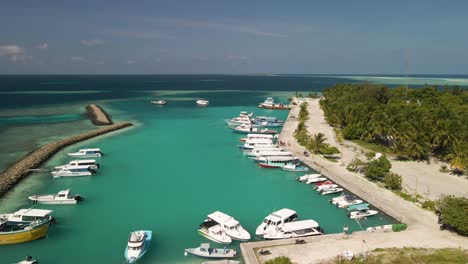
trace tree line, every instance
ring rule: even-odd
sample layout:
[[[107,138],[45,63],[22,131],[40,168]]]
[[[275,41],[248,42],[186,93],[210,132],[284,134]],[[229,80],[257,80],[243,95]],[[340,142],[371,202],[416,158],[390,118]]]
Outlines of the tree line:
[[[401,87],[391,88],[381,85],[365,84],[338,84],[333,87],[324,89],[320,103],[328,122],[333,126],[341,129],[344,138],[350,140],[359,140],[382,145],[391,148],[398,158],[405,158],[417,160],[425,160],[432,156],[449,163],[453,171],[457,173],[462,173],[468,169],[468,91],[459,87],[445,87],[425,86],[421,88],[413,88]]]

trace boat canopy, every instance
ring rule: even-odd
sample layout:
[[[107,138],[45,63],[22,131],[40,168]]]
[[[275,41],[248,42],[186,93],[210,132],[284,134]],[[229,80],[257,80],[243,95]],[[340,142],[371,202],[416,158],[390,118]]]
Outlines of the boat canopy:
[[[218,211],[208,215],[209,218],[218,223],[228,227],[233,227],[239,225],[239,222],[232,217],[228,215]]]
[[[18,215],[34,217],[45,217],[49,215],[49,214],[53,212],[52,210],[36,209],[21,209],[14,213],[14,215]]]
[[[369,208],[369,204],[356,204],[358,205],[354,205],[348,206],[347,210],[348,209],[350,211],[354,210],[359,211],[368,210]]]
[[[279,210],[272,213],[266,217],[268,220],[272,220],[275,221],[279,219],[281,219],[283,220],[288,218],[296,214],[296,211],[289,209],[286,208]]]
[[[68,196],[68,195],[70,191],[70,189],[66,189],[66,190],[59,191],[58,194],[60,196]]]
[[[80,153],[81,151],[85,152],[83,151],[90,152],[99,152],[102,150],[99,148],[91,148],[87,149],[80,149]]]
[[[285,223],[282,228],[285,231],[293,231],[302,230],[310,228],[318,228],[319,226],[319,225],[316,221],[312,220],[303,220],[301,221],[297,221]]]

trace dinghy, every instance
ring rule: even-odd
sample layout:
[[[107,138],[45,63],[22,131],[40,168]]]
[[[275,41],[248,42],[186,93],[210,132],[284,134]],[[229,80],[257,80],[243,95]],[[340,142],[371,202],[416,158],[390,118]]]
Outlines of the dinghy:
[[[309,171],[309,169],[308,167],[296,164],[288,164],[281,167],[283,170],[295,172],[302,172]]]
[[[185,256],[188,253],[201,257],[210,258],[231,258],[235,257],[237,253],[234,249],[220,248],[211,248],[209,243],[203,243],[199,246],[201,247],[193,248],[189,248],[185,249]]]
[[[311,179],[321,177],[321,174],[307,174],[296,178],[297,181],[302,182],[307,182],[308,179]]]
[[[70,189],[66,190],[59,191],[58,194],[36,195],[27,197],[34,203],[47,204],[76,204],[84,199],[78,194],[70,194]]]

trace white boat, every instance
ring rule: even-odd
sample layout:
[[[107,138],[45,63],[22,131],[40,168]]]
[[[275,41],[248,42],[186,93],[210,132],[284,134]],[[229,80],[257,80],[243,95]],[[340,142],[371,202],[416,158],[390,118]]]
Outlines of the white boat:
[[[259,134],[251,133],[246,135],[248,136],[245,138],[241,138],[240,140],[241,142],[245,142],[250,139],[270,139],[272,140],[276,138],[276,136],[269,134]]]
[[[363,201],[352,195],[347,195],[342,199],[337,200],[331,202],[336,205],[340,208],[346,208],[349,206],[353,205],[357,205],[363,203]]]
[[[319,235],[323,235],[317,222],[313,220],[301,220],[303,221],[298,221],[286,223],[278,228],[265,233],[264,236],[265,239],[281,239],[294,238],[310,236]]]
[[[209,101],[207,100],[197,100],[196,103],[198,106],[205,106],[209,105]]]
[[[157,105],[166,105],[167,103],[166,101],[162,100],[152,100],[151,103]]]
[[[152,231],[148,230],[141,230],[135,231],[130,233],[130,236],[128,240],[127,246],[125,249],[124,255],[128,263],[134,263],[144,255],[149,247],[152,237]]]
[[[258,159],[258,165],[263,168],[280,168],[286,165],[292,165],[300,163],[297,157],[263,157]]]
[[[332,183],[330,184],[325,184],[317,186],[313,189],[317,190],[319,192],[326,190],[327,189],[336,188],[339,186],[336,184]]]
[[[232,217],[224,213],[217,211],[208,215],[207,219],[204,221],[213,221],[217,223],[222,227],[220,228],[224,228],[225,233],[233,239],[235,240],[246,241],[250,240],[251,237],[249,233],[241,226],[239,222]]]
[[[32,259],[32,257],[30,256],[26,256],[25,260],[19,262],[16,264],[37,264],[40,263],[36,260]]]
[[[271,230],[274,230],[279,227],[286,223],[292,222],[296,220],[297,219],[297,215],[296,211],[289,209],[286,208],[279,210],[269,214],[257,228],[255,234],[259,236],[263,236],[263,235]]]
[[[226,234],[226,232],[224,228],[218,223],[216,221],[204,219],[206,220],[201,224],[200,225],[198,231],[201,235],[217,243],[224,244],[229,244],[232,242],[232,238]]]
[[[331,188],[323,190],[321,194],[324,195],[325,195],[341,192],[345,189],[341,188],[337,187],[338,188]]]
[[[323,176],[320,174],[307,174],[296,178],[297,181],[302,182],[307,182],[308,178],[309,179],[317,178]]]
[[[29,224],[37,220],[51,220],[54,218],[50,215],[53,211],[52,210],[36,209],[28,208],[30,209],[21,209],[13,213],[0,215],[0,219],[2,219],[14,224]]]
[[[84,166],[68,166],[64,168],[54,171],[51,172],[54,178],[65,177],[71,177],[88,176],[92,176],[95,171],[85,164]]]
[[[324,177],[317,177],[315,178],[309,178],[306,182],[306,184],[310,184],[320,182],[326,181],[328,179]]]
[[[254,113],[247,114],[247,112],[243,112],[245,111],[241,112],[240,111],[240,115],[231,119],[225,119],[225,122],[230,126],[237,126],[243,124],[252,124],[251,118],[250,118],[253,114]]]
[[[103,156],[103,154],[100,149],[101,148],[91,148],[87,149],[81,149],[77,152],[72,153],[68,153],[66,154],[72,157],[83,158],[99,157]]]
[[[59,192],[56,194],[38,195],[30,196],[27,198],[29,199],[35,203],[46,204],[77,204],[78,202],[83,200],[83,198],[78,194],[70,194],[70,189],[66,189],[68,190],[63,190]]]
[[[255,160],[259,160],[260,158],[271,157],[292,157],[292,152],[282,151],[276,150],[278,151],[260,151],[255,154],[249,155],[250,157],[248,158]]]
[[[298,164],[287,164],[281,167],[283,170],[296,172],[300,172],[309,171],[309,168],[306,166],[305,166]]]
[[[243,151],[244,155],[252,157],[259,153],[259,152],[266,151],[275,151],[280,152],[285,150],[276,145],[270,146],[262,146],[258,145],[260,146],[255,146],[255,148],[246,150]]]
[[[271,139],[248,139],[243,145],[239,146],[240,148],[245,149],[253,149],[257,147],[258,146],[265,146],[272,147],[276,146]]]
[[[71,161],[67,164],[59,166],[56,166],[55,169],[59,169],[66,168],[72,166],[87,166],[92,169],[95,170],[96,170],[101,166],[93,159],[88,159],[84,160],[73,160]]]
[[[188,253],[201,257],[210,258],[232,258],[236,256],[237,254],[235,250],[234,249],[220,248],[211,248],[209,243],[203,243],[199,246],[201,247],[193,248],[189,248],[185,249],[185,256]]]
[[[266,134],[274,134],[278,133],[276,130],[264,129],[257,127],[253,127],[252,125],[246,124],[240,124],[242,125],[231,127],[231,129],[236,133],[247,134],[251,133]]]
[[[355,211],[350,212],[348,213],[348,217],[352,219],[357,219],[364,218],[370,216],[375,215],[379,212],[378,211],[369,209],[366,205],[365,207],[359,208]]]
[[[259,104],[258,107],[263,108],[273,108],[275,104],[274,101],[275,100],[271,97],[268,97],[265,101]]]

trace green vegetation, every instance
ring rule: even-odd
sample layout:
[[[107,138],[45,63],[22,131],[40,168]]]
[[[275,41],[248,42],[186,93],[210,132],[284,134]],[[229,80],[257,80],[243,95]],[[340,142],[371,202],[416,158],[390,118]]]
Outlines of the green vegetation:
[[[430,200],[427,200],[422,203],[422,208],[432,211],[436,211],[435,210],[436,203],[435,202]]]
[[[322,93],[324,98],[320,102],[329,123],[342,130],[343,138],[350,140],[359,140],[367,143],[385,147],[400,158],[422,160],[434,156],[449,163],[453,173],[463,173],[468,166],[468,91],[458,87],[438,89],[437,87],[429,86],[416,89],[408,89],[404,86],[391,89],[381,85],[361,84],[340,84],[326,89]],[[390,153],[384,150],[369,148],[379,152]]]
[[[407,225],[403,223],[401,224],[393,224],[392,227],[392,231],[394,232],[398,232],[406,230],[407,226]]]
[[[452,230],[464,236],[468,236],[468,198],[462,197],[444,196],[437,200],[435,206],[436,212],[439,216],[439,221],[442,225],[441,228]]]
[[[402,178],[400,175],[393,173],[389,173],[384,177],[383,181],[388,189],[393,190],[401,190],[402,188]]]
[[[287,257],[276,257],[276,258],[269,260],[263,263],[266,264],[293,264],[293,262]]]
[[[369,256],[363,258],[359,256],[354,258],[352,261],[344,260],[340,258],[336,258],[330,261],[320,262],[323,264],[347,264],[351,263],[374,264],[429,264],[467,264],[466,260],[468,259],[468,251],[454,248],[438,249],[416,248],[386,248],[384,249],[376,249],[370,252]]]
[[[384,155],[380,157],[380,158],[372,160],[369,162],[365,173],[365,176],[370,179],[376,181],[382,181],[387,174],[389,173],[391,166],[391,164],[385,156]]]
[[[327,139],[323,133],[319,133],[312,136],[308,135],[307,129],[305,125],[305,121],[309,118],[309,113],[307,109],[307,103],[302,103],[300,106],[300,111],[298,117],[299,123],[294,133],[294,136],[299,144],[306,147],[306,149],[315,154],[320,154],[326,157],[333,157],[341,152],[335,147],[331,146],[325,142]]]

